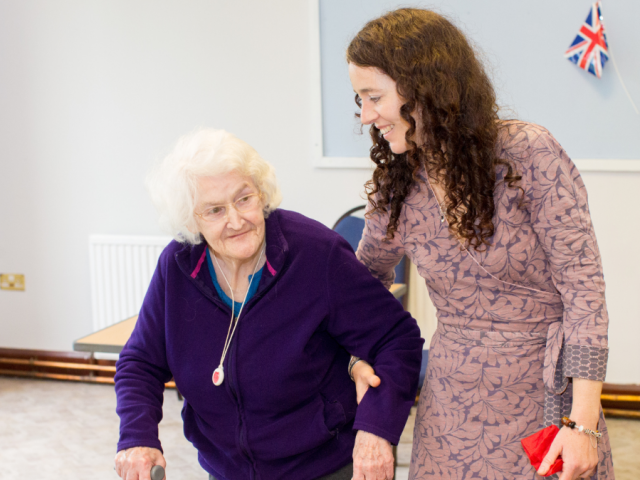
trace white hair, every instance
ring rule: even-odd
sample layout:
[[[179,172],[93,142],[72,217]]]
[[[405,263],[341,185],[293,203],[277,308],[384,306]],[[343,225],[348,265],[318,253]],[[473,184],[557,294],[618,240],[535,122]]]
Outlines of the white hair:
[[[151,171],[146,180],[146,187],[160,215],[160,223],[177,241],[195,245],[202,241],[194,216],[198,177],[221,175],[233,171],[242,175],[250,177],[262,195],[265,217],[279,206],[282,196],[276,180],[274,167],[259,156],[251,146],[224,130],[208,129],[201,129],[180,138],[171,153],[155,168]]]

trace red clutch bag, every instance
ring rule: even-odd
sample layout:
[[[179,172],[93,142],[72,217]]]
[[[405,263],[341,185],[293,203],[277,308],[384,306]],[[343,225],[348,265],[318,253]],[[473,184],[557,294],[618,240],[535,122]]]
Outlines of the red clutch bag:
[[[536,470],[539,468],[544,458],[548,452],[553,441],[560,429],[555,425],[551,425],[529,436],[522,439],[521,443],[525,452],[529,458],[532,465]],[[563,462],[561,457],[558,457],[544,476],[548,476],[562,470]]]

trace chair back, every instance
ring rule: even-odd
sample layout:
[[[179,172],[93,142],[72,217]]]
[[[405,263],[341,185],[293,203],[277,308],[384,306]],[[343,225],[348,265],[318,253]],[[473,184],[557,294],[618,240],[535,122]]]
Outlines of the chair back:
[[[344,237],[351,246],[355,252],[362,237],[365,224],[364,218],[352,214],[365,209],[366,205],[362,205],[353,208],[343,214],[336,222],[332,229]],[[397,283],[408,283],[407,257],[405,256],[395,268],[396,280]],[[405,300],[403,295],[401,301]]]

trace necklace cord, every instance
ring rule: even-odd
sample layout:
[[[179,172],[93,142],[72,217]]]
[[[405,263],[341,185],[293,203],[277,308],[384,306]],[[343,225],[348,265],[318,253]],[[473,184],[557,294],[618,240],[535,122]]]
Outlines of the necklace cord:
[[[444,222],[446,217],[445,213],[446,209],[445,198],[441,203],[429,179],[428,175],[425,175],[429,188],[434,196],[438,209],[440,213],[440,220],[442,224]]]
[[[265,248],[261,248],[261,252],[256,263],[245,297],[238,314],[235,318],[235,323],[234,320],[235,300],[232,288],[215,254],[213,256],[220,271],[231,293],[232,306],[231,319],[221,358],[220,365],[218,366],[222,367],[225,357],[238,324],[241,313],[247,300],[248,294],[263,254],[264,254]]]
[[[519,288],[524,288],[536,292],[548,295],[550,294],[555,296],[556,294],[549,292],[522,285],[507,282],[498,278],[487,270],[475,257],[471,252],[460,239],[454,236],[458,243],[461,247],[463,251],[465,251],[476,264],[482,270],[495,280],[508,285]],[[440,202],[437,196],[434,188],[429,180],[428,176],[426,176],[427,182],[430,189],[436,201],[441,217],[441,223],[444,222],[445,215],[441,207]]]

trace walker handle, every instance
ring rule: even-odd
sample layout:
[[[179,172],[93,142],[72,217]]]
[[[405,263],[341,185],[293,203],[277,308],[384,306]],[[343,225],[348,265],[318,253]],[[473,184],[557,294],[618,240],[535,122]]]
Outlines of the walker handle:
[[[151,480],[163,480],[165,476],[165,471],[163,467],[159,465],[156,465],[151,468],[151,474],[150,472]]]

